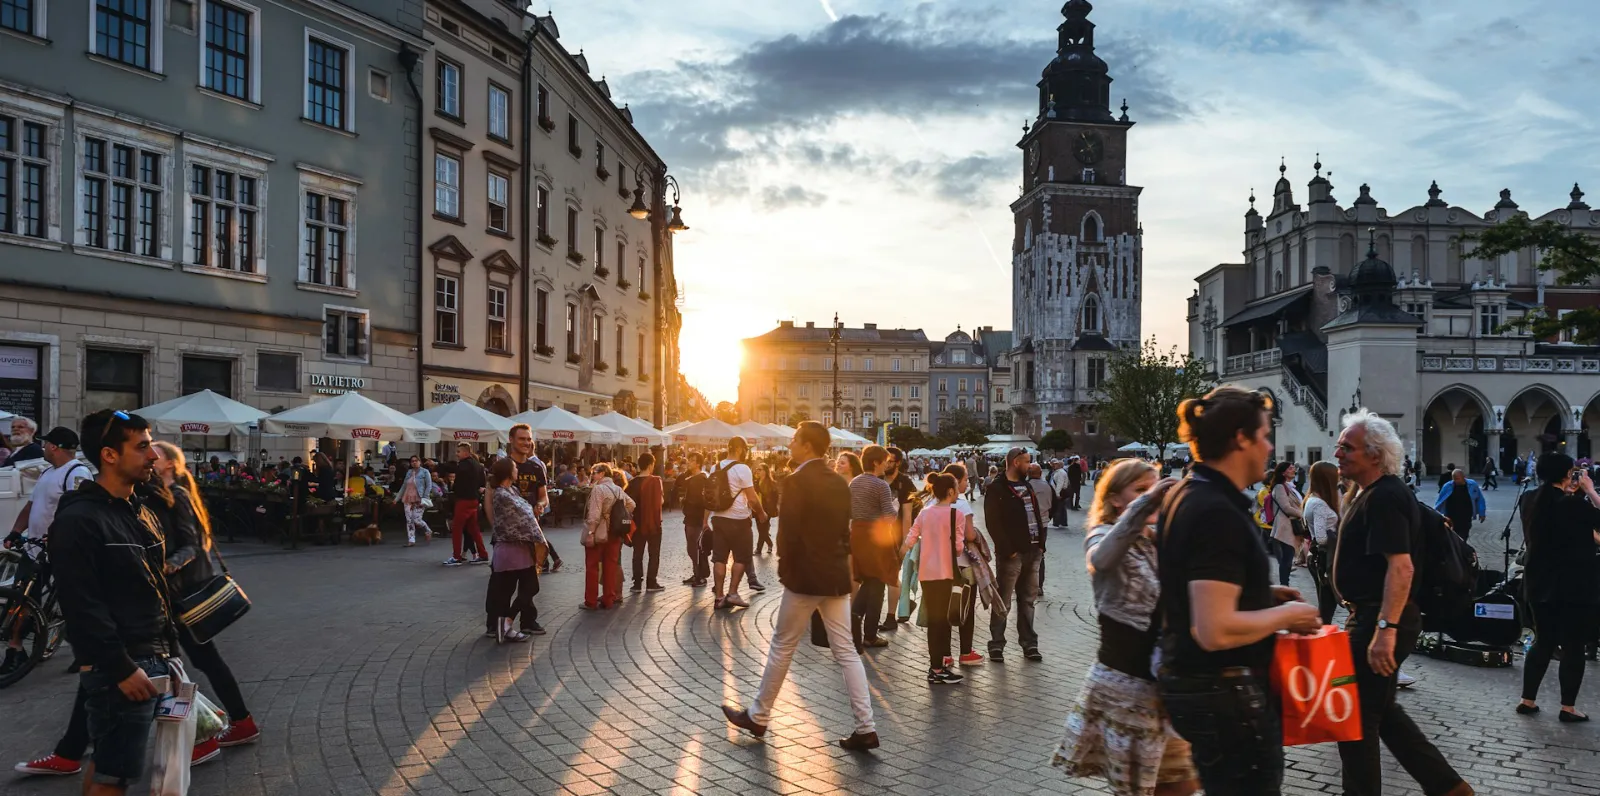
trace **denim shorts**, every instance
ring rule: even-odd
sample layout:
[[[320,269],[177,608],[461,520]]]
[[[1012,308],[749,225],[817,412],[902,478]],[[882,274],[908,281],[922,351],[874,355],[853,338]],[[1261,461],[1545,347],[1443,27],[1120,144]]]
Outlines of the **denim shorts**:
[[[94,670],[80,673],[80,684],[88,696],[85,705],[90,736],[93,744],[94,779],[97,783],[125,786],[141,778],[148,758],[150,732],[155,716],[158,700],[154,698],[138,702],[131,702],[125,698],[111,675]],[[170,675],[166,659],[158,657],[134,658],[134,663],[152,678]]]

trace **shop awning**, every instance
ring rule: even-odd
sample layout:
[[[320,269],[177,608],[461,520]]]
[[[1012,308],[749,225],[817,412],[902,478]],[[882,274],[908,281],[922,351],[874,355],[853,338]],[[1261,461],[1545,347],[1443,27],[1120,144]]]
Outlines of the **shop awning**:
[[[1303,312],[1309,308],[1312,285],[1306,285],[1293,291],[1249,306],[1224,321],[1223,326],[1230,327],[1270,318],[1281,312],[1291,310]]]

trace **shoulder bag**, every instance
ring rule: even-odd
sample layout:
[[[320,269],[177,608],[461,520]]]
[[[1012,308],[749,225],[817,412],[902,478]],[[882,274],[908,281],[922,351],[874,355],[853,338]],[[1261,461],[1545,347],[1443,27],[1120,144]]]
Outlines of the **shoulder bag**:
[[[222,572],[209,580],[191,593],[177,596],[174,600],[180,622],[194,640],[202,644],[207,643],[250,610],[251,603],[248,597],[231,577],[225,563],[214,551],[208,552],[220,566]]]
[[[956,563],[957,551],[956,536],[959,531],[957,510],[952,506],[950,523],[951,539],[951,563],[953,576],[950,596],[946,608],[946,618],[952,627],[958,627],[965,621],[968,604],[968,590],[972,588],[969,573],[966,568],[959,567]],[[927,602],[925,598],[919,605],[916,624],[921,627],[928,627]]]
[[[1285,515],[1290,523],[1292,535],[1297,538],[1310,538],[1310,534],[1303,517],[1294,517],[1289,515]],[[1274,505],[1277,513],[1283,513],[1281,504],[1276,500],[1275,489],[1269,493],[1269,498]]]

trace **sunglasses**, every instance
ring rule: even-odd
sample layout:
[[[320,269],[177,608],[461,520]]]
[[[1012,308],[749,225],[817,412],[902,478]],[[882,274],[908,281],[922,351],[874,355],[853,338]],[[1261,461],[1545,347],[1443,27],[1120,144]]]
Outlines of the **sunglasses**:
[[[118,421],[129,421],[131,418],[127,413],[121,410],[114,410],[107,420],[100,435],[102,443],[109,433],[114,423]]]

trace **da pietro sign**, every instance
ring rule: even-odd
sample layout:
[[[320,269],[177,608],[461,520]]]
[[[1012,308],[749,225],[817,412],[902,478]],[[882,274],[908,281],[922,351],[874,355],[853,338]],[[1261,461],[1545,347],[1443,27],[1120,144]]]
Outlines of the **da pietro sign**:
[[[308,375],[308,382],[313,393],[325,395],[339,395],[354,391],[360,391],[366,389],[368,385],[368,379],[360,377],[351,377],[312,373]]]

